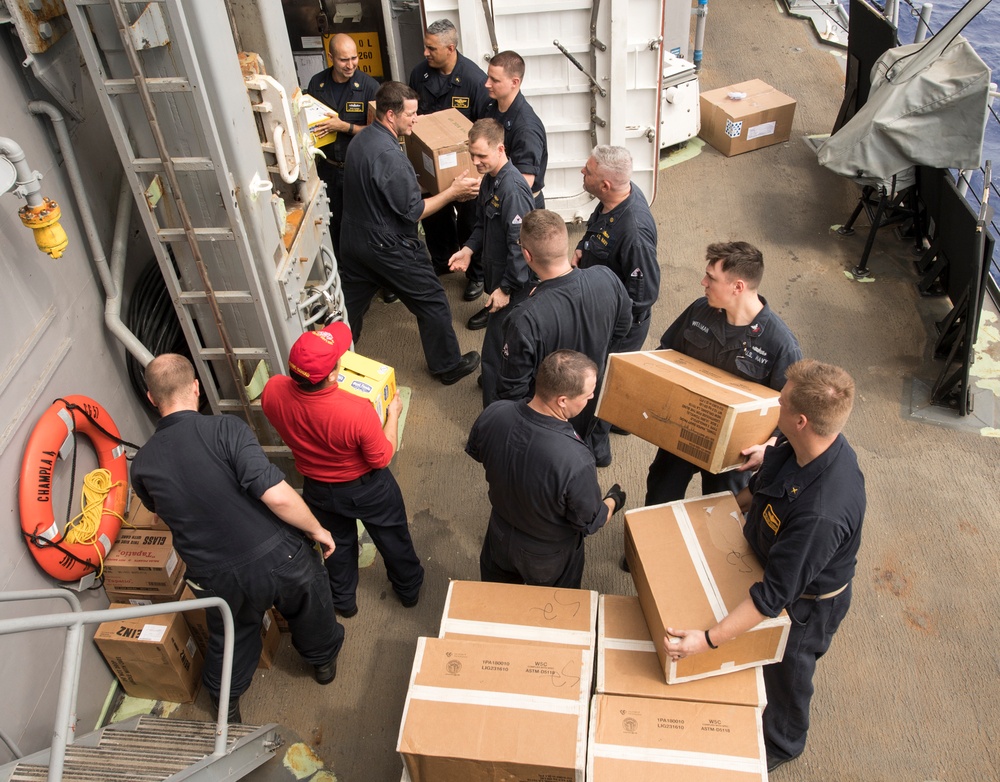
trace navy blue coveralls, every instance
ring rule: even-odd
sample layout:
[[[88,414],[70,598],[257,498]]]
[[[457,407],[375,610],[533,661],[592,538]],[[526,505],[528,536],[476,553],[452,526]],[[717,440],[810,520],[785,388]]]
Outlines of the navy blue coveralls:
[[[619,352],[641,351],[650,327],[651,308],[658,298],[660,283],[660,269],[657,259],[657,229],[644,195],[632,182],[629,196],[607,213],[603,213],[603,206],[599,204],[589,219],[586,232],[576,247],[583,253],[577,265],[581,268],[603,265],[614,271],[625,287],[632,302],[632,326],[618,347]]]
[[[742,378],[779,391],[784,386],[786,368],[803,357],[798,342],[785,323],[772,311],[764,298],[760,297],[764,306],[753,322],[746,326],[729,326],[725,311],[710,307],[703,296],[691,304],[662,335],[658,349],[673,349]],[[684,499],[687,486],[695,472],[701,472],[703,494],[727,491],[737,494],[746,486],[751,472],[734,470],[716,474],[701,469],[683,459],[660,448],[649,469],[645,505],[652,505]]]
[[[421,341],[428,366],[432,374],[440,374],[455,368],[462,358],[445,291],[427,260],[424,249],[417,236],[417,225],[424,207],[415,173],[396,137],[385,125],[377,122],[357,135],[349,147],[345,169],[345,188],[352,196],[345,201],[342,243],[343,255],[340,271],[348,313],[355,342],[360,338],[365,314],[376,291],[383,288],[395,291],[404,304],[417,318]]]
[[[455,67],[446,77],[423,60],[411,71],[408,85],[418,93],[418,115],[430,114],[454,107],[473,123],[483,116],[490,99],[485,86],[486,74],[471,60],[459,53]],[[435,269],[440,273],[446,271],[449,259],[465,242],[473,228],[476,220],[475,201],[466,201],[447,205],[439,211],[423,220],[425,239]],[[482,282],[481,260],[475,254],[466,275],[468,279]],[[475,171],[470,171],[469,176],[475,176]]]
[[[597,364],[598,380],[594,397],[580,414],[571,420],[574,429],[590,447],[598,465],[610,464],[609,425],[594,415],[608,356],[631,326],[631,302],[624,287],[612,271],[603,266],[590,269],[572,269],[569,273],[539,283],[527,298],[514,308],[503,323],[503,358],[496,392],[500,399],[528,399],[534,394],[534,378],[543,359],[555,350],[570,349],[583,353]]]
[[[337,112],[341,120],[356,125],[355,134],[366,124],[368,104],[374,99],[379,86],[377,81],[358,69],[345,86],[334,81],[332,67],[313,75],[306,92]],[[330,226],[331,238],[337,258],[341,256],[341,226],[344,197],[344,166],[347,148],[353,137],[350,133],[338,133],[335,141],[321,148],[327,159],[316,157],[317,172],[326,185],[330,203],[331,221]]]
[[[519,91],[507,112],[500,112],[495,101],[491,102],[482,117],[495,119],[503,126],[505,134],[505,148],[508,158],[521,173],[534,175],[534,181],[531,187],[535,201],[535,208],[542,209],[545,205],[543,190],[548,157],[546,132],[543,124],[523,95]]]
[[[519,241],[521,224],[525,215],[535,207],[531,191],[523,177],[508,160],[495,177],[488,174],[484,175],[477,200],[477,220],[475,228],[465,244],[471,251],[482,254],[485,292],[491,293],[499,287],[510,296],[510,302],[505,308],[488,316],[482,351],[482,383],[484,408],[495,400],[497,379],[500,371],[503,343],[502,324],[508,313],[528,295],[530,271],[523,257]]]
[[[236,627],[230,698],[237,698],[251,685],[261,652],[261,626],[265,612],[274,604],[289,623],[293,646],[308,663],[321,666],[337,656],[344,640],[344,629],[336,620],[328,576],[320,555],[300,531],[282,522],[259,498],[285,477],[270,463],[245,421],[229,415],[205,416],[193,411],[178,411],[161,419],[149,441],[139,450],[132,463],[131,476],[135,493],[147,508],[160,516],[172,531],[174,546],[187,565],[187,577],[199,597],[217,596],[227,601]],[[216,609],[205,612],[210,634],[203,675],[204,685],[214,697],[220,696],[224,638],[222,616]]]
[[[799,468],[793,449],[784,438],[766,451],[763,463],[748,485],[753,497],[744,528],[744,536],[765,567],[763,581],[751,586],[750,596],[759,612],[773,618],[786,608],[792,623],[782,662],[762,667],[768,702],[762,719],[768,762],[796,757],[804,750],[809,722],[809,705],[814,690],[812,681],[817,661],[826,651],[849,608],[866,504],[864,480],[855,453],[842,434],[823,454]]]
[[[487,407],[473,426],[466,447],[467,454],[484,465],[492,509],[480,557],[481,580],[486,581],[572,588],[580,588],[585,561],[584,538],[600,529],[608,519],[608,509],[602,500],[593,454],[569,423],[531,410],[526,401],[500,401]]]

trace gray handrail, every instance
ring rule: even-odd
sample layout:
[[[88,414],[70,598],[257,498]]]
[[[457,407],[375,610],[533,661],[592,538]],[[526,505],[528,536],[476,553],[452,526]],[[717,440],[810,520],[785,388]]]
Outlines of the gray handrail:
[[[72,607],[72,612],[41,616],[0,619],[0,635],[63,627],[67,629],[63,667],[48,773],[48,782],[59,782],[62,777],[67,746],[71,743],[75,725],[71,724],[71,711],[75,711],[84,625],[209,608],[218,608],[222,616],[224,629],[223,661],[213,758],[225,756],[228,736],[228,724],[227,719],[231,682],[234,639],[234,626],[231,612],[227,603],[218,596],[143,606],[132,606],[84,612],[75,596],[64,590],[55,589],[24,592],[0,593],[0,602],[57,597],[66,599]]]

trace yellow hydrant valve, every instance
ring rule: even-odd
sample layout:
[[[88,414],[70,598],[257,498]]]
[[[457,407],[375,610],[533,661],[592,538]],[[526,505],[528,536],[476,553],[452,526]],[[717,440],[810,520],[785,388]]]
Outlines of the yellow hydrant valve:
[[[25,206],[20,209],[18,213],[23,224],[33,230],[36,243],[39,249],[55,259],[59,259],[68,245],[68,238],[65,231],[60,225],[61,211],[57,203],[51,199],[45,197],[42,204],[36,207]]]

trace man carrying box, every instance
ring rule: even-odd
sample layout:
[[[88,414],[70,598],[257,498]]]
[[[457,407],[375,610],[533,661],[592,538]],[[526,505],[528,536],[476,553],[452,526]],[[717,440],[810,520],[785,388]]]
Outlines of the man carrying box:
[[[275,604],[289,622],[294,647],[314,668],[315,679],[322,685],[335,680],[336,662],[344,637],[344,628],[338,624],[320,557],[310,541],[321,544],[325,558],[333,554],[334,540],[266,456],[247,424],[233,415],[202,416],[198,411],[199,385],[189,360],[177,354],[162,354],[149,363],[144,373],[150,400],[162,416],[152,437],[136,454],[130,471],[134,490],[144,506],[161,517],[173,533],[175,547],[188,566],[188,580],[199,597],[217,596],[225,600],[232,610],[235,634],[229,715],[230,722],[240,722],[239,697],[251,684],[262,650],[260,630],[265,610]],[[211,635],[203,672],[204,684],[217,705],[220,692],[224,641],[222,616],[214,610],[206,612]]]
[[[359,549],[357,520],[361,519],[384,560],[393,589],[405,607],[416,606],[425,573],[412,545],[402,493],[388,466],[397,447],[399,422],[402,404],[398,391],[390,402],[384,427],[369,401],[339,388],[337,381],[341,358],[351,345],[351,333],[346,324],[338,320],[321,331],[303,333],[292,346],[288,363],[290,376],[277,375],[269,379],[262,394],[262,411],[292,451],[297,469],[304,477],[303,499],[338,544],[326,563],[335,607],[342,617],[351,617],[358,613],[356,597]]]
[[[840,432],[851,412],[855,391],[854,381],[842,368],[806,359],[787,368],[787,381],[781,392],[780,427],[782,439],[766,452],[761,467],[736,499],[746,515],[743,535],[764,566],[763,581],[751,586],[749,596],[713,628],[692,630],[667,628],[666,651],[675,660],[717,647],[786,609],[792,621],[783,661],[763,667],[768,704],[762,716],[769,771],[799,756],[805,747],[816,662],[827,650],[849,607],[866,502],[864,480],[852,448]]]
[[[477,172],[483,176],[477,201],[477,218],[475,228],[463,247],[449,259],[451,269],[462,270],[468,268],[475,254],[482,252],[485,290],[489,295],[485,308],[470,319],[468,325],[470,329],[486,328],[482,352],[482,386],[484,408],[496,399],[496,387],[502,356],[502,321],[511,309],[528,295],[530,272],[524,259],[520,244],[520,231],[524,216],[534,209],[534,202],[529,185],[508,159],[505,152],[503,128],[493,119],[476,121],[469,133],[470,153]]]
[[[593,397],[597,381],[597,365],[586,356],[572,350],[559,350],[544,358],[536,375],[534,396],[528,401],[498,401],[484,410],[470,432],[465,452],[485,467],[492,510],[480,557],[481,580],[486,581],[580,589],[585,559],[585,537],[596,532],[625,504],[626,496],[617,483],[602,498],[593,454],[568,421],[578,415]]]
[[[471,60],[458,51],[458,34],[455,25],[447,18],[430,23],[425,32],[423,53],[425,59],[412,69],[408,84],[418,95],[418,113],[424,115],[453,108],[473,122],[483,117],[489,98],[486,88],[486,74]],[[434,212],[426,214],[422,222],[427,245],[435,271],[439,274],[448,274],[448,258],[462,245],[473,229],[476,217],[475,204],[471,201],[460,201]],[[481,265],[476,261],[467,271],[467,284],[463,296],[466,301],[475,301],[483,293],[483,277]]]
[[[459,175],[444,192],[422,200],[414,170],[398,142],[399,135],[410,135],[417,118],[417,94],[399,82],[385,82],[376,94],[376,122],[349,145],[345,170],[345,191],[351,195],[345,202],[340,273],[354,340],[360,339],[364,316],[378,287],[393,290],[416,317],[428,368],[443,384],[450,385],[476,370],[481,359],[477,351],[461,354],[447,297],[427,258],[425,249],[417,235],[417,222],[459,197],[472,197],[478,189],[478,180]]]
[[[757,292],[763,273],[763,258],[759,250],[748,243],[739,242],[709,244],[706,255],[707,265],[702,284],[706,295],[692,303],[662,335],[658,350],[673,349],[742,378],[780,391],[785,381],[785,368],[801,358],[801,351],[794,335]],[[695,472],[702,472],[702,494],[730,491],[735,494],[745,487],[753,470],[760,466],[765,447],[776,442],[773,436],[768,442],[746,448],[742,453],[748,460],[737,470],[714,474],[698,468],[682,458],[660,449],[649,469],[645,506],[684,499],[687,486]]]

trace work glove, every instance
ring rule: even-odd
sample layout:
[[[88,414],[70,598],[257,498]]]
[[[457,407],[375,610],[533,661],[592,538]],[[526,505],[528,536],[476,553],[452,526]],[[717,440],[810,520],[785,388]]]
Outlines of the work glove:
[[[626,500],[626,494],[617,482],[611,487],[610,487],[604,497],[604,499],[612,499],[614,503],[614,507],[612,514],[616,513],[624,507]]]

